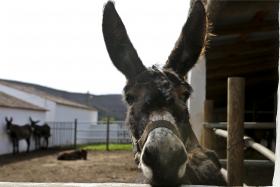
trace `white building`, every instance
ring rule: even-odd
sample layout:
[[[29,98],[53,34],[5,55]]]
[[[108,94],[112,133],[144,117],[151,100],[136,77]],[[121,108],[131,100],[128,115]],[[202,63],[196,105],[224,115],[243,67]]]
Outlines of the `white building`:
[[[9,95],[43,108],[47,110],[46,115],[45,121],[51,121],[59,122],[74,121],[74,119],[78,119],[78,121],[97,122],[98,118],[98,114],[97,110],[81,104],[56,96],[50,94],[50,93],[37,89],[33,86],[23,83],[19,83],[11,81],[0,80],[0,91]]]
[[[19,125],[24,125],[29,122],[29,116],[31,116],[39,120],[44,121],[46,117],[47,110],[43,108],[39,107],[27,102],[21,100],[6,94],[2,92],[0,92],[0,155],[2,154],[11,153],[13,149],[13,147],[6,130],[6,126],[5,117],[11,118],[10,117],[14,118],[13,119],[13,123]],[[19,150],[22,151],[26,151],[27,145],[26,143],[23,139],[19,144]],[[31,151],[34,147],[33,143],[32,142],[31,145]]]
[[[74,120],[76,119],[80,122],[90,122],[90,124],[97,124],[98,116],[98,111],[91,107],[59,97],[52,93],[50,93],[50,89],[43,87],[40,89],[36,85],[6,80],[0,80],[0,95],[2,99],[2,103],[0,100],[0,154],[8,153],[12,153],[12,145],[5,128],[5,117],[13,117],[15,124],[23,125],[29,122],[29,116],[34,120],[40,120],[40,124],[47,122],[51,128],[51,136],[49,139],[49,146],[73,145],[74,139]],[[26,145],[25,141],[20,141],[20,151],[26,150]],[[31,143],[31,150],[34,146],[34,142],[32,138]]]

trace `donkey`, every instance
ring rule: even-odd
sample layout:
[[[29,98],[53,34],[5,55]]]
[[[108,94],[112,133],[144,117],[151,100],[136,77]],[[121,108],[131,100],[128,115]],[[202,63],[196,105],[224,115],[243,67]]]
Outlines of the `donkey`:
[[[50,128],[48,124],[46,124],[46,123],[41,126],[37,124],[40,122],[39,120],[35,121],[34,122],[30,116],[29,119],[32,129],[35,141],[35,149],[40,149],[41,147],[41,139],[42,137],[45,141],[46,145],[46,150],[48,147],[48,140],[51,135],[50,132]]]
[[[31,127],[30,125],[26,125],[20,126],[12,123],[13,119],[12,116],[9,120],[7,117],[5,117],[7,132],[9,135],[12,141],[13,145],[13,154],[19,153],[19,141],[23,139],[25,139],[27,144],[27,151],[25,152],[29,152],[30,146],[30,140],[32,132]]]
[[[79,160],[84,159],[82,160],[87,160],[87,151],[82,149],[83,150],[77,150],[69,152],[65,152],[61,154],[57,157],[57,160]]]
[[[135,153],[135,160],[141,169],[145,179],[144,183],[148,183],[154,186],[177,186],[181,184],[208,185],[227,185],[220,171],[221,166],[217,157],[214,152],[201,147],[191,127],[188,110],[186,102],[192,92],[192,88],[184,79],[187,72],[193,67],[199,56],[204,46],[207,30],[207,19],[205,9],[203,3],[197,0],[193,4],[187,21],[183,27],[181,34],[172,52],[162,70],[155,66],[151,68],[146,68],[141,61],[128,36],[124,25],[115,8],[114,3],[110,1],[104,6],[102,27],[105,44],[110,57],[113,63],[118,70],[125,75],[127,82],[124,88],[124,99],[128,106],[126,123],[131,130]]]

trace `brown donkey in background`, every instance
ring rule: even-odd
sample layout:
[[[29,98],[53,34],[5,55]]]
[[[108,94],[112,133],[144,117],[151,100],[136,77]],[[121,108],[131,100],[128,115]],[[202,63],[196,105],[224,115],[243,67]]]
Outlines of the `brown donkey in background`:
[[[186,74],[195,64],[204,46],[207,29],[207,20],[204,6],[201,1],[196,1],[193,5],[187,21],[183,27],[181,34],[171,54],[162,70],[156,67],[146,68],[143,64],[129,39],[125,27],[114,6],[114,2],[108,2],[105,6],[103,14],[103,32],[104,38],[109,55],[116,68],[124,74],[127,80],[127,83],[124,89],[124,96],[128,106],[128,111],[126,121],[132,132],[132,137],[135,147],[135,159],[142,171],[145,177],[145,182],[152,184],[154,186],[177,186],[181,184],[212,185],[227,185],[220,171],[221,167],[218,159],[215,153],[201,147],[191,127],[188,110],[186,102],[192,91],[191,86],[186,82],[184,78]]]
[[[32,130],[30,125],[24,125],[22,126],[15,124],[12,123],[13,119],[11,116],[10,120],[6,117],[5,117],[7,133],[9,134],[11,141],[12,139],[13,149],[13,154],[19,153],[19,141],[23,139],[25,139],[27,144],[27,152],[29,152],[30,146],[30,139],[32,134]]]
[[[75,151],[65,152],[64,152],[58,155],[57,160],[80,160],[84,159],[82,160],[87,160],[87,151],[85,150],[73,150]]]

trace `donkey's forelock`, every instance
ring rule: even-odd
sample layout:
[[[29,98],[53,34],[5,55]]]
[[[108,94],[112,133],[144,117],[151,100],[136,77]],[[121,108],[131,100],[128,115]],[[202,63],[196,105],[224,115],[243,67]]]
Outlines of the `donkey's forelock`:
[[[124,88],[124,93],[125,97],[126,95],[133,87],[136,88],[142,86],[140,85],[145,86],[149,88],[149,92],[155,94],[155,91],[156,92],[162,96],[165,101],[171,101],[174,96],[174,90],[179,87],[182,87],[184,91],[183,93],[186,99],[189,97],[192,92],[192,89],[190,85],[183,79],[171,70],[165,69],[160,69],[156,66],[151,66],[153,67],[149,68],[132,79],[128,80],[127,84]]]

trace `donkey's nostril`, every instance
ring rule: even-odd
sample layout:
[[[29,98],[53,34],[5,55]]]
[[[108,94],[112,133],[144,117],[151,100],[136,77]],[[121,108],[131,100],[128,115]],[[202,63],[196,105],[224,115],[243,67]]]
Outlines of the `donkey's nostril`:
[[[144,150],[143,157],[142,155],[142,160],[146,165],[151,167],[152,163],[156,162],[157,156],[156,149],[153,147],[146,147]]]
[[[182,177],[185,173],[185,169],[187,160],[187,153],[184,145],[180,139],[170,130],[164,127],[160,127],[153,130],[149,133],[148,137],[143,149],[140,160],[141,166],[143,172],[146,177],[151,179],[151,175],[153,180],[165,180],[169,182]]]

